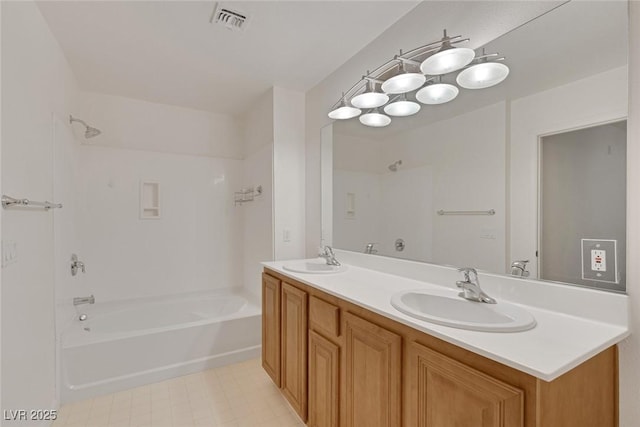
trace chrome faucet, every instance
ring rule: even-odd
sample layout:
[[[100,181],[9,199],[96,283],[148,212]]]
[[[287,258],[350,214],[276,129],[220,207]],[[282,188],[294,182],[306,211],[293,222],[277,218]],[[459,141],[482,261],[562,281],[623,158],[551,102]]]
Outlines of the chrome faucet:
[[[95,298],[93,294],[87,297],[74,297],[73,300],[73,305],[75,306],[85,304],[94,304],[95,302]]]
[[[481,289],[477,273],[477,271],[473,268],[464,267],[457,270],[463,273],[464,277],[464,281],[457,281],[456,284],[458,288],[463,289],[459,294],[459,296],[468,300],[476,302],[481,302],[491,304],[495,304],[496,300],[490,297]]]
[[[76,276],[78,272],[78,270],[81,270],[83,274],[84,272],[85,274],[85,264],[81,261],[79,261],[78,257],[76,254],[72,254],[71,259],[71,272],[72,276]]]
[[[516,261],[511,262],[511,275],[515,276],[524,277],[528,277],[530,273],[527,269],[527,263],[529,263],[529,260],[520,260]]]
[[[375,254],[379,251],[373,248],[376,243],[368,243],[366,246],[364,253],[367,254]]]
[[[322,248],[319,257],[325,258],[326,260],[327,265],[340,266],[341,264],[335,257],[335,255],[332,248],[331,247],[327,245]]]

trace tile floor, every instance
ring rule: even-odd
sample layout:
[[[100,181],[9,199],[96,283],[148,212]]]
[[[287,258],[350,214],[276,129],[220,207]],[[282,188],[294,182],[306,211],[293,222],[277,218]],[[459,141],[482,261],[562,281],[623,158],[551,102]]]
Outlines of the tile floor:
[[[65,405],[60,409],[58,419],[54,422],[53,427],[187,427],[196,426],[219,427],[296,427],[304,425],[294,413],[265,372],[261,368],[259,359],[253,359],[249,361],[197,373],[109,395]]]

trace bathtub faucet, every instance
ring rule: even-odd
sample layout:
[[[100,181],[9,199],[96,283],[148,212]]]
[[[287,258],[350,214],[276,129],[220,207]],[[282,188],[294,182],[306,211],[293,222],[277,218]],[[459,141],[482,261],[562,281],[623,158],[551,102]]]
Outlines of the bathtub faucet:
[[[75,306],[85,304],[93,304],[95,303],[95,299],[93,294],[87,297],[74,297],[73,300],[73,305]]]

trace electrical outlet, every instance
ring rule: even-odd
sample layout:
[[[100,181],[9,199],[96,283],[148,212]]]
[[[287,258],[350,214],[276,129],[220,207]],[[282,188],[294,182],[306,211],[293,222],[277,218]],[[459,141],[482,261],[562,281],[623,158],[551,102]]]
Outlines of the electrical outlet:
[[[594,271],[606,272],[606,251],[602,250],[591,250],[591,269]]]
[[[581,239],[582,253],[582,279],[600,282],[615,283],[619,283],[619,279],[617,257],[617,242],[614,240],[598,239]]]
[[[283,242],[290,242],[291,240],[291,230],[288,228],[284,228],[283,231]]]

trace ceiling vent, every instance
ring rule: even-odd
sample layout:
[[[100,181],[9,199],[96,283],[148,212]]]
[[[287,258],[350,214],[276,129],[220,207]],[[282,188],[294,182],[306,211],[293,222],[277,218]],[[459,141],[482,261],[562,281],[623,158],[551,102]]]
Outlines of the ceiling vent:
[[[230,30],[237,31],[242,31],[245,29],[249,19],[248,15],[242,12],[237,11],[225,6],[221,5],[221,3],[217,3],[212,14],[210,21],[213,24],[221,25]]]

